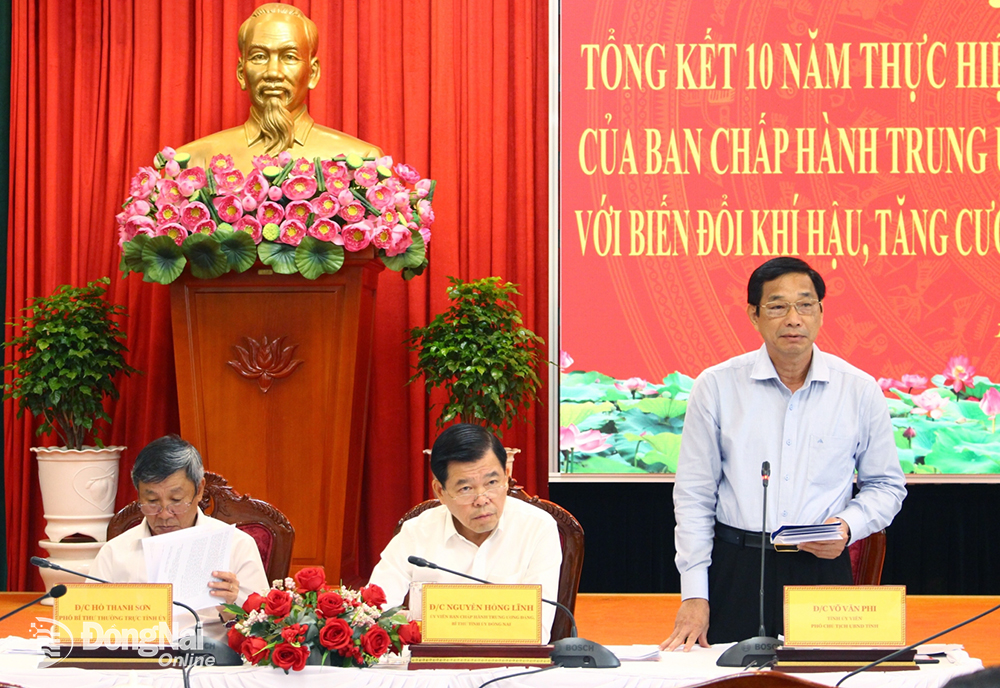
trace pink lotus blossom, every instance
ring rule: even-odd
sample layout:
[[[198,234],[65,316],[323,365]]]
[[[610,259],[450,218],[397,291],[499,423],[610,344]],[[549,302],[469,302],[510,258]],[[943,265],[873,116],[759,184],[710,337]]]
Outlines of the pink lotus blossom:
[[[207,178],[204,169],[200,167],[191,167],[183,170],[177,178],[178,184],[181,185],[183,194],[183,186],[193,190],[189,193],[184,193],[185,196],[190,196],[192,192],[203,188],[207,183]]]
[[[995,387],[989,387],[979,403],[981,409],[986,416],[993,418],[1000,413],[1000,391]]]
[[[281,152],[277,157],[277,162],[279,166],[283,168],[289,164],[293,160],[290,152],[286,150]]]
[[[228,195],[213,199],[213,203],[221,221],[232,224],[242,216],[243,210],[240,202],[236,196]]]
[[[177,222],[180,218],[180,211],[175,205],[167,204],[159,209],[155,216],[158,224],[168,224],[173,222]]]
[[[124,217],[127,218],[136,215],[145,216],[150,213],[151,208],[148,202],[144,200],[138,199],[128,205],[123,212],[124,212]]]
[[[217,188],[220,193],[229,194],[238,194],[242,191],[245,180],[243,173],[235,168],[227,171],[214,174]]]
[[[281,186],[284,196],[291,200],[296,201],[306,200],[315,194],[317,189],[317,183],[315,177],[309,176],[298,175],[287,178]]]
[[[248,233],[252,236],[255,244],[259,244],[262,237],[262,226],[260,222],[252,216],[244,215],[233,226],[234,231],[240,231]]]
[[[420,227],[418,230],[424,241],[425,247],[429,246],[431,238],[431,232],[429,228],[425,227]]]
[[[388,177],[381,182],[387,187],[393,196],[398,193],[406,191],[405,187],[401,181],[396,177]]]
[[[285,209],[285,218],[300,221],[303,225],[307,224],[310,215],[313,211],[312,205],[309,201],[299,200],[288,204]]]
[[[280,234],[278,241],[281,243],[298,246],[307,234],[307,230],[305,224],[299,220],[289,219],[283,222],[280,226]]]
[[[346,191],[349,191],[349,184],[348,180],[342,179],[327,179],[326,184],[328,191],[339,197],[339,195]]]
[[[393,196],[383,184],[377,184],[368,189],[365,195],[367,200],[378,210],[384,210],[394,205],[394,200]]]
[[[264,201],[267,196],[268,190],[270,186],[265,176],[258,170],[254,170],[246,179],[243,188],[244,195],[254,198],[257,203]]]
[[[364,220],[345,226],[341,231],[341,236],[343,240],[343,244],[346,250],[354,252],[362,250],[370,244],[373,231],[371,224]]]
[[[276,202],[281,200],[284,196],[282,189],[278,186],[270,186],[267,193],[268,198],[272,201]]]
[[[917,390],[924,389],[927,385],[927,378],[916,374],[906,374],[902,376],[901,383],[902,387],[912,391],[913,390]]]
[[[157,184],[157,195],[156,204],[158,207],[164,205],[169,204],[178,205],[184,201],[185,197],[181,192],[177,181],[166,179],[161,179]]]
[[[341,207],[337,214],[349,223],[359,221],[365,219],[365,210],[363,205],[355,200],[345,205],[341,199]]]
[[[160,179],[159,171],[152,167],[141,167],[137,173],[130,182],[129,194],[134,198],[139,199],[145,199],[149,197],[156,188],[156,184]]]
[[[389,169],[393,168],[393,158],[389,155],[384,155],[375,159],[374,164],[378,167],[385,167]]]
[[[607,441],[610,435],[602,433],[597,430],[592,430],[581,432],[574,423],[566,427],[560,427],[560,450],[587,453],[593,453],[602,451],[612,447]]]
[[[354,171],[353,177],[355,182],[362,187],[369,188],[375,185],[378,181],[378,175],[376,167],[373,162],[368,162],[363,165]]]
[[[425,200],[420,200],[417,204],[417,211],[420,217],[420,225],[427,226],[433,224],[435,217],[431,204]]]
[[[176,150],[171,147],[167,146],[162,149],[160,153],[165,159],[169,161],[173,161],[176,155]]]
[[[241,200],[241,204],[245,213],[253,213],[257,208],[258,201],[254,197],[250,196],[244,196]]]
[[[384,249],[392,245],[392,236],[390,226],[381,222],[377,222],[374,227],[374,232],[372,238],[372,244],[379,248]]]
[[[181,223],[190,230],[201,221],[210,218],[209,208],[200,202],[193,202],[187,204],[181,211]]]
[[[429,194],[432,184],[432,180],[428,179],[422,179],[414,185],[418,198],[424,198]]]
[[[266,155],[260,155],[252,157],[252,163],[255,171],[261,171],[265,168],[271,166],[278,166],[278,160],[272,156],[264,154]]]
[[[257,220],[263,225],[270,223],[279,224],[284,218],[284,209],[280,204],[269,201],[260,204],[257,211]]]
[[[122,234],[127,241],[131,241],[137,234],[143,233],[151,236],[155,235],[155,223],[147,216],[136,215],[128,218],[122,226]]]
[[[902,436],[906,439],[911,440],[916,437],[917,431],[912,427],[908,427],[903,431]]]
[[[655,393],[655,390],[646,390],[646,388],[649,383],[643,379],[638,377],[633,377],[621,382],[615,382],[614,384],[615,388],[621,391],[626,391],[632,393],[633,395],[638,394],[646,395]]]
[[[234,163],[233,158],[229,155],[221,154],[217,154],[210,159],[209,167],[214,174],[224,173],[234,169]]]
[[[169,160],[164,167],[164,171],[169,177],[173,178],[179,175],[181,168],[179,164],[173,160]]]
[[[340,205],[334,195],[328,192],[325,192],[311,202],[313,211],[318,218],[329,218],[338,212]]]
[[[350,177],[350,173],[345,162],[341,161],[328,160],[321,163],[323,174],[325,180],[335,179],[345,181],[349,181]]]
[[[951,387],[956,394],[974,386],[973,378],[975,370],[966,356],[962,355],[953,357],[948,361],[944,374],[945,378],[944,382],[945,386]]]
[[[891,378],[879,378],[878,383],[881,389],[885,392],[889,391],[893,388],[901,389],[906,387],[901,381]]]
[[[393,168],[394,172],[405,182],[409,184],[414,184],[420,180],[420,175],[413,167],[402,163],[398,163]]]
[[[308,234],[319,240],[337,243],[335,240],[340,237],[340,229],[336,222],[326,219],[318,219],[308,230]]]
[[[176,223],[168,223],[170,224],[156,226],[156,236],[168,236],[175,241],[178,246],[180,246],[189,233],[187,228],[180,224]]]
[[[290,175],[294,175],[313,176],[315,175],[315,170],[314,163],[304,157],[296,160],[291,169]]]
[[[199,233],[207,235],[213,234],[216,228],[215,223],[210,219],[205,219],[194,226],[191,230],[191,234]]]
[[[925,415],[932,419],[938,419],[942,417],[943,413],[943,407],[946,402],[940,395],[936,389],[931,389],[911,398],[916,405],[910,412],[915,415]]]
[[[574,359],[565,351],[561,349],[559,359],[559,364],[560,372],[564,372],[573,365]]]
[[[385,250],[387,256],[395,256],[406,252],[413,243],[413,237],[411,231],[403,225],[396,224],[390,228],[391,240],[391,244]]]

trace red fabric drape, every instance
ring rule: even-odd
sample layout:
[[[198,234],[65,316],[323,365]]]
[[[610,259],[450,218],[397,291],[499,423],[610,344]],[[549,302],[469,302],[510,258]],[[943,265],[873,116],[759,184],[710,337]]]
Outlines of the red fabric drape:
[[[316,121],[361,137],[439,181],[429,271],[409,284],[386,272],[379,285],[368,445],[365,468],[361,562],[365,573],[374,564],[400,514],[427,495],[428,471],[421,452],[437,434],[423,385],[405,386],[412,361],[402,342],[406,328],[423,324],[446,307],[446,276],[474,278],[497,274],[520,285],[526,325],[542,335],[547,331],[547,3],[543,0],[305,0],[295,3],[319,26],[322,78],[309,103]],[[108,408],[115,422],[105,439],[129,447],[123,457],[118,506],[134,498],[128,474],[137,450],[157,436],[179,430],[167,288],[119,277],[114,217],[132,174],[165,145],[176,145],[245,120],[248,107],[235,79],[237,27],[260,2],[247,0],[14,0],[11,102],[11,173],[6,320],[32,296],[47,294],[59,283],[79,284],[104,275],[112,276],[111,299],[127,305],[129,362],[145,373],[120,382],[121,400]],[[26,564],[44,533],[36,466],[28,448],[42,442],[28,417],[16,421],[14,405],[6,403],[4,436],[10,589],[41,589],[41,580]],[[547,492],[546,423],[544,404],[537,404],[531,421],[504,434],[505,444],[524,448],[514,473],[530,492]],[[239,489],[239,476],[226,476]]]

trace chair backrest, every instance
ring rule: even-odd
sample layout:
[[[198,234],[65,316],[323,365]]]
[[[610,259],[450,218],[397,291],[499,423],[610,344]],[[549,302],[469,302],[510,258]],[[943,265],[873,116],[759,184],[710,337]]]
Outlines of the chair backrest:
[[[884,562],[886,546],[886,533],[884,529],[853,543],[849,547],[849,553],[851,560],[853,583],[857,585],[879,585]]]
[[[797,676],[778,671],[747,671],[711,680],[691,686],[691,688],[822,688],[823,684],[815,683]]]
[[[522,500],[549,513],[556,522],[562,547],[562,562],[560,572],[557,601],[574,611],[582,571],[584,551],[584,530],[575,517],[562,507],[552,502],[525,493],[521,487],[513,484],[508,489],[508,496]],[[551,633],[551,642],[569,636],[572,628],[572,620],[561,610],[557,610]],[[440,506],[440,500],[432,499],[420,503],[409,510],[399,521],[393,534],[398,534],[404,522],[419,515],[428,509]]]
[[[286,577],[290,566],[295,533],[291,524],[284,514],[266,502],[252,498],[248,495],[240,495],[218,474],[205,471],[206,486],[199,506],[205,514],[236,527],[253,537],[258,547],[269,582]],[[132,502],[114,515],[108,525],[107,534],[108,540],[139,524],[143,517],[137,502]]]

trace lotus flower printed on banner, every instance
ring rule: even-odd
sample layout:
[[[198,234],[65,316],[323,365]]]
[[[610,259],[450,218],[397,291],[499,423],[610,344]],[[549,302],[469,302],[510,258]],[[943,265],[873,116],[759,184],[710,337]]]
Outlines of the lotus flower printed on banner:
[[[300,570],[294,577],[276,581],[266,595],[252,593],[242,606],[226,605],[226,609],[238,618],[228,633],[228,645],[250,664],[300,671],[309,663],[348,667],[366,667],[376,663],[389,652],[400,653],[405,645],[420,643],[421,636],[418,624],[409,620],[399,606],[382,611],[386,601],[383,590],[374,584],[355,590],[342,586],[328,586],[323,568],[311,567]]]
[[[385,266],[409,279],[422,273],[428,264],[427,254],[434,214],[431,204],[436,184],[405,164],[395,164],[390,156],[367,160],[356,155],[337,156],[329,160],[294,158],[286,151],[275,157],[255,156],[252,171],[236,170],[229,155],[215,155],[206,170],[200,167],[186,168],[189,157],[166,147],[155,158],[153,166],[142,167],[131,180],[123,211],[116,216],[122,255],[120,267],[123,273],[140,272],[146,281],[170,284],[190,265],[193,276],[206,279],[248,270],[258,259],[279,274],[300,273],[310,280],[340,270],[346,252],[358,252],[372,246]]]

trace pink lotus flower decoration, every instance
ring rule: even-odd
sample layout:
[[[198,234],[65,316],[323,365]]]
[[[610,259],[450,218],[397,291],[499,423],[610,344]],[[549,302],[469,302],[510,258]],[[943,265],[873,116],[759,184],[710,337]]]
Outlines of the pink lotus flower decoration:
[[[413,244],[413,239],[411,231],[407,227],[398,224],[390,226],[391,243],[386,249],[387,256],[395,256],[404,253]]]
[[[412,167],[402,163],[394,165],[394,171],[403,181],[409,184],[413,184],[420,180],[420,174]]]
[[[307,234],[307,230],[305,224],[298,220],[292,219],[288,219],[279,226],[281,231],[278,242],[297,246]]]
[[[189,234],[189,230],[181,224],[175,223],[159,226],[158,227],[156,232],[157,236],[167,236],[174,240],[177,245],[180,246]]]
[[[176,181],[181,186],[188,185],[191,191],[183,195],[190,196],[190,194],[204,187],[207,183],[207,178],[204,170],[200,167],[195,167],[182,170]]]
[[[308,230],[309,235],[317,239],[324,241],[332,242],[336,243],[336,239],[340,238],[340,232],[339,225],[328,219],[320,219],[313,224]]]
[[[252,157],[252,162],[254,169],[259,171],[270,166],[278,166],[278,160],[272,156],[264,154],[266,155],[260,155]]]
[[[284,218],[284,208],[279,204],[271,201],[267,201],[259,205],[257,212],[257,220],[263,225],[270,223],[279,224]]]
[[[645,390],[649,383],[641,378],[633,377],[621,382],[614,382],[615,388],[621,391],[625,391],[630,393],[634,396],[638,394],[646,395],[655,393],[655,390]]]
[[[946,402],[940,395],[936,389],[932,389],[926,391],[919,395],[912,397],[912,401],[917,405],[910,412],[915,415],[925,415],[932,419],[938,419],[942,417],[943,413],[943,407]]]
[[[146,199],[152,194],[160,178],[157,170],[152,167],[142,167],[132,179],[130,183],[129,194],[136,199]]]
[[[565,351],[561,349],[559,359],[559,364],[560,372],[566,372],[567,369],[573,365],[574,359]]]
[[[310,198],[316,193],[317,187],[317,183],[315,177],[311,176],[292,176],[285,180],[281,187],[284,196],[293,201],[302,201]]]
[[[315,168],[312,162],[305,158],[300,158],[296,160],[291,169],[291,174],[296,175],[311,176],[315,175]]]
[[[374,230],[370,224],[363,220],[344,227],[341,232],[341,237],[346,250],[354,252],[362,250],[370,244],[372,235]]]
[[[894,388],[903,388],[904,384],[899,380],[891,378],[879,378],[878,383],[883,392],[887,392]]]
[[[607,440],[611,435],[602,433],[597,430],[592,430],[581,432],[574,423],[566,427],[560,427],[560,450],[585,453],[593,453],[602,451],[611,447]]]
[[[916,390],[920,390],[926,388],[928,382],[927,378],[919,375],[911,374],[907,374],[902,376],[901,382],[903,387],[911,391]]]
[[[262,238],[262,225],[258,220],[251,216],[242,216],[233,226],[234,231],[241,231],[251,234],[255,244],[259,244]]]
[[[973,378],[975,370],[968,358],[963,355],[952,357],[948,362],[944,374],[945,378],[944,385],[952,388],[957,394],[966,389],[974,386]]]
[[[983,396],[979,403],[983,413],[989,417],[991,421],[991,432],[995,433],[996,421],[996,417],[1000,412],[1000,391],[995,387],[990,387]]]
[[[297,220],[305,225],[313,211],[310,201],[300,200],[288,204],[285,209],[285,218]]]
[[[378,175],[375,164],[370,162],[365,164],[354,172],[354,181],[361,186],[368,188],[374,186],[378,181]]]
[[[210,219],[210,214],[207,206],[199,202],[193,202],[186,205],[181,211],[181,223],[190,230],[196,225],[206,219]]]
[[[231,224],[235,222],[242,216],[243,212],[240,202],[235,196],[229,195],[212,200],[221,221],[227,223]]]
[[[227,194],[238,194],[242,191],[245,181],[244,175],[238,170],[233,169],[224,172],[215,174],[215,178],[218,191]]]
[[[234,163],[233,159],[230,155],[218,154],[210,159],[209,167],[215,174],[227,172],[234,169]]]
[[[168,204],[175,205],[179,205],[185,198],[181,192],[178,184],[175,180],[162,179],[157,184],[157,193],[156,204],[158,208]]]
[[[338,202],[334,195],[328,192],[325,192],[312,201],[312,208],[317,217],[322,218],[327,218],[331,217],[337,213],[340,207]]]
[[[263,174],[259,170],[255,170],[247,178],[244,184],[243,191],[244,195],[254,198],[258,204],[265,200],[270,186]]]

